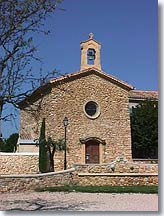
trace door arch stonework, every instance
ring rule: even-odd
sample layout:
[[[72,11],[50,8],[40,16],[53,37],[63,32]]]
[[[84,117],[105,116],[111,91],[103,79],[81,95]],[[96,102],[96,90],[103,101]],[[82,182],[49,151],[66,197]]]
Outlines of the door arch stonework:
[[[106,144],[105,140],[100,139],[102,138],[94,137],[89,137],[81,139],[80,140],[81,144],[85,144],[81,146],[83,147],[82,148],[83,162],[81,163],[88,164],[97,164],[102,163],[103,146]]]

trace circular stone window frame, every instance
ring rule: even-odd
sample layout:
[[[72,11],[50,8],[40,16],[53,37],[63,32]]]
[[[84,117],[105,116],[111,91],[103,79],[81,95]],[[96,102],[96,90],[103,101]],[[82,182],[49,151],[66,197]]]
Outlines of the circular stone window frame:
[[[86,116],[90,119],[95,119],[99,117],[101,112],[100,111],[100,107],[98,103],[92,100],[88,100],[83,106],[83,110]],[[96,113],[92,116],[88,114],[87,115],[86,109],[86,105],[90,102],[91,102],[95,104],[96,106]]]

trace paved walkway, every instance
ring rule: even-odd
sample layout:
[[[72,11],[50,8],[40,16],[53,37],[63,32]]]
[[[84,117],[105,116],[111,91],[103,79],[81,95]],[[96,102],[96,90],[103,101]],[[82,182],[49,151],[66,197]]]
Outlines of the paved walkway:
[[[9,210],[23,210],[34,211],[38,210],[61,211],[158,211],[158,194],[120,194],[98,193],[79,193],[71,192],[73,193],[59,192],[50,193],[48,192],[27,192],[23,193],[0,194],[0,211]]]

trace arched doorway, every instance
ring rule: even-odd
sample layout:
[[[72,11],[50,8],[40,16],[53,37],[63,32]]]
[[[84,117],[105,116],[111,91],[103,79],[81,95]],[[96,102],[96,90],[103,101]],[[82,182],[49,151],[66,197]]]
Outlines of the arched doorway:
[[[99,158],[99,142],[98,142],[95,140],[88,140],[85,144],[85,163],[88,164],[98,164],[100,159]]]

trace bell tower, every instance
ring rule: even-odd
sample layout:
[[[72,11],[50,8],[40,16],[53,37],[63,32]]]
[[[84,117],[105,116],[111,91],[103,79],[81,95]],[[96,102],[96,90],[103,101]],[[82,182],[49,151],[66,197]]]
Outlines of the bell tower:
[[[89,35],[89,39],[86,41],[80,43],[81,53],[81,61],[80,70],[83,70],[92,67],[94,67],[100,70],[101,70],[100,57],[100,52],[101,46],[98,42],[93,39],[93,33],[90,33]]]

